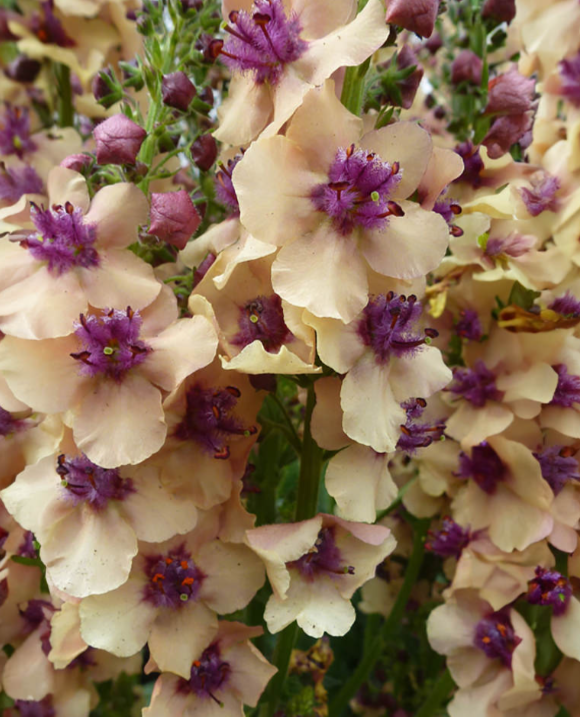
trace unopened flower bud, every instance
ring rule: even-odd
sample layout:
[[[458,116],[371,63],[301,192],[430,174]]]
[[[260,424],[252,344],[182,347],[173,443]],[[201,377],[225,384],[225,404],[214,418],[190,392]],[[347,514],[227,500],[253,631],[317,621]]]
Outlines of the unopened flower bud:
[[[90,165],[94,158],[86,154],[78,153],[80,154],[73,154],[66,157],[61,161],[60,166],[67,168],[80,173],[86,167]]]
[[[218,153],[216,140],[214,138],[210,133],[199,137],[192,145],[190,150],[192,158],[197,167],[203,171],[207,171],[211,168],[215,161]]]
[[[196,88],[183,71],[178,71],[164,76],[162,82],[162,96],[164,104],[168,106],[185,112],[196,94]]]
[[[201,218],[186,191],[181,190],[176,192],[156,193],[151,194],[151,220],[149,232],[160,239],[173,245],[182,250],[201,222]]]
[[[147,133],[144,129],[123,114],[117,114],[100,123],[94,130],[94,135],[96,146],[97,160],[99,164],[133,164]]]
[[[200,10],[203,5],[203,0],[181,0],[182,11],[186,12],[189,10]]]
[[[515,0],[486,0],[482,9],[482,17],[485,19],[490,18],[497,21],[498,23],[505,22],[509,24],[514,18],[516,14],[516,4]]]
[[[7,66],[5,70],[5,75],[12,80],[17,82],[28,83],[33,82],[37,77],[41,68],[41,63],[34,59],[30,58],[25,55],[20,55]]]
[[[413,32],[422,37],[430,37],[433,31],[436,18],[440,3],[439,0],[388,0],[386,20],[388,24],[393,24]]]
[[[488,86],[488,101],[485,114],[504,115],[517,115],[532,109],[535,89],[535,79],[522,76],[515,67],[491,80]]]
[[[483,63],[480,57],[470,50],[464,48],[457,56],[454,60],[451,67],[451,82],[455,85],[465,82],[476,85],[480,85],[482,75]]]

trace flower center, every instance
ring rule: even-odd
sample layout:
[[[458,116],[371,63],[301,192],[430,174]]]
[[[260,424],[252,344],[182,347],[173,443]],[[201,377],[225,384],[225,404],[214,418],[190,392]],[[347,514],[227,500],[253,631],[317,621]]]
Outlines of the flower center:
[[[19,717],[56,717],[56,712],[53,706],[53,700],[52,695],[48,695],[39,701],[15,700],[14,706],[18,711]]]
[[[521,640],[515,633],[507,611],[501,610],[485,617],[477,623],[474,641],[474,645],[485,653],[490,659],[499,658],[505,666],[511,667],[512,657],[513,652]]]
[[[76,267],[91,268],[99,265],[100,258],[94,246],[96,238],[96,230],[93,225],[84,223],[82,210],[68,202],[64,206],[54,205],[51,209],[46,210],[32,203],[31,208],[31,218],[37,229],[37,233],[31,235],[21,242],[21,246],[29,250],[33,257],[39,261],[47,261],[50,274],[58,276]]]
[[[205,576],[192,559],[190,553],[181,545],[165,555],[158,555],[146,557],[145,570],[148,580],[144,588],[144,598],[158,607],[165,607],[178,610],[191,600],[195,600]]]
[[[25,154],[36,150],[36,145],[30,137],[30,122],[28,109],[24,107],[15,107],[6,102],[4,114],[0,119],[0,154],[5,155],[15,154],[21,159]]]
[[[558,374],[558,383],[553,397],[549,404],[572,408],[574,404],[580,404],[580,376],[569,374],[565,364],[560,364],[553,366]]]
[[[238,199],[232,180],[232,174],[234,169],[243,156],[243,154],[238,154],[232,159],[228,159],[227,166],[220,162],[219,170],[216,174],[216,180],[215,184],[216,194],[219,202],[226,206],[230,207],[232,211],[232,216],[239,216],[240,213]]]
[[[223,705],[215,694],[229,677],[231,670],[229,663],[222,660],[218,645],[214,643],[204,650],[199,660],[194,661],[191,668],[191,672],[189,680],[180,679],[178,685],[178,691],[185,693],[193,693],[200,697],[209,697],[218,704],[223,707]]]
[[[186,413],[182,422],[176,427],[174,435],[181,440],[192,440],[196,442],[218,459],[228,459],[230,455],[229,442],[236,437],[247,437],[258,432],[255,426],[245,428],[237,417],[233,415],[233,411],[241,394],[238,388],[231,386],[223,388],[211,388],[205,389],[197,384],[188,390],[186,397]]]
[[[577,55],[571,58],[562,60],[559,64],[559,71],[561,83],[561,87],[560,94],[568,99],[576,107],[580,106],[580,51]]]
[[[555,196],[560,187],[560,182],[558,178],[545,172],[542,176],[534,177],[530,180],[532,185],[531,189],[523,187],[519,190],[522,198],[530,215],[535,217],[546,210],[557,211],[559,204],[558,200]]]
[[[67,34],[58,18],[53,14],[54,0],[47,0],[41,3],[42,9],[42,13],[36,12],[32,15],[30,23],[31,30],[42,43],[47,44],[55,44],[61,47],[72,47],[76,46],[76,42]]]
[[[485,254],[490,257],[495,258],[500,258],[504,257],[517,258],[523,256],[532,249],[536,241],[535,237],[531,236],[522,235],[516,232],[512,232],[507,236],[502,238],[500,237],[489,238],[485,246]]]
[[[580,302],[568,290],[564,295],[555,299],[549,304],[548,308],[564,316],[572,318],[576,318],[580,316]]]
[[[254,73],[256,82],[276,84],[279,80],[285,65],[299,59],[307,49],[307,44],[300,36],[302,26],[296,14],[286,15],[282,0],[255,0],[252,14],[242,10],[229,13],[229,24],[224,27],[229,36],[225,43],[220,42],[213,52],[221,55],[224,63],[233,71]]]
[[[42,181],[34,169],[27,165],[20,168],[8,168],[0,162],[0,201],[15,202],[24,194],[38,194],[43,193],[44,189]]]
[[[129,307],[124,311],[113,309],[103,311],[101,316],[80,314],[80,322],[76,326],[75,334],[83,344],[80,352],[69,354],[76,360],[80,362],[81,372],[90,376],[102,374],[119,382],[127,372],[144,361],[152,349],[138,337],[143,319]]]
[[[567,483],[573,480],[580,481],[580,475],[578,472],[578,462],[574,456],[574,450],[570,447],[557,445],[553,445],[545,448],[541,453],[534,453],[535,458],[539,461],[543,477],[548,483],[552,489],[555,495],[559,494]]]
[[[473,405],[477,407],[483,407],[488,400],[500,401],[504,394],[496,388],[495,381],[495,376],[485,365],[482,360],[478,360],[473,369],[469,368],[455,368],[453,371],[453,380],[446,389],[457,396],[465,399]]]
[[[335,230],[346,237],[357,227],[365,229],[384,229],[388,223],[388,216],[402,216],[403,212],[400,206],[389,198],[403,176],[397,163],[391,164],[384,162],[374,153],[360,149],[356,150],[352,144],[348,149],[339,148],[328,172],[329,182],[316,185],[311,194],[311,199],[316,209],[327,214],[331,219]]]
[[[483,335],[483,329],[478,315],[476,311],[469,309],[460,311],[460,317],[455,327],[456,334],[461,338],[471,341],[479,341]]]
[[[343,575],[347,574],[354,575],[355,570],[354,567],[345,565],[340,551],[336,544],[334,532],[334,528],[323,528],[319,533],[314,546],[311,550],[296,560],[287,563],[285,567],[297,569],[303,577],[310,581],[320,574],[339,575]]]
[[[23,427],[24,422],[13,417],[11,413],[0,407],[0,437],[4,437],[11,436]]]
[[[483,491],[491,495],[496,492],[497,484],[506,477],[506,468],[497,454],[487,442],[484,442],[479,445],[472,448],[471,457],[463,452],[460,455],[460,468],[457,475],[461,478],[472,478]]]
[[[110,501],[122,501],[130,494],[135,492],[132,480],[122,478],[117,469],[105,469],[91,462],[86,456],[68,457],[63,454],[58,456],[56,470],[57,474],[61,476],[62,481],[61,485],[75,504],[86,502],[97,511],[106,508]]]
[[[18,547],[17,552],[18,555],[24,557],[34,559],[38,558],[38,553],[34,543],[34,534],[30,531],[25,531],[22,542]]]
[[[454,520],[447,516],[442,519],[442,528],[436,531],[428,530],[428,539],[425,546],[428,551],[432,552],[441,557],[454,557],[458,560],[463,549],[467,546],[471,539],[470,531],[461,527]]]
[[[369,346],[374,352],[379,363],[386,363],[392,354],[398,357],[415,353],[420,347],[431,342],[438,334],[434,329],[425,329],[423,338],[416,332],[415,325],[422,312],[422,307],[416,296],[412,295],[408,297],[390,292],[385,295],[379,295],[370,301],[363,311],[363,315],[358,326],[358,333],[364,345]]]
[[[443,421],[438,421],[434,424],[424,423],[419,423],[417,419],[421,417],[428,403],[422,398],[413,398],[401,404],[407,414],[407,420],[405,424],[400,426],[401,432],[396,448],[408,454],[414,454],[418,448],[427,447],[437,440],[443,439],[446,426]]]
[[[246,303],[240,310],[240,315],[238,321],[239,331],[232,340],[233,345],[244,347],[256,340],[260,341],[268,352],[273,353],[278,351],[282,345],[294,338],[292,333],[285,324],[281,299],[278,295],[274,294],[268,297],[259,296]]]
[[[529,582],[526,597],[529,603],[536,605],[549,606],[553,606],[553,615],[562,615],[566,610],[572,595],[572,588],[568,579],[555,570],[547,569],[538,566],[535,571],[536,577]]]

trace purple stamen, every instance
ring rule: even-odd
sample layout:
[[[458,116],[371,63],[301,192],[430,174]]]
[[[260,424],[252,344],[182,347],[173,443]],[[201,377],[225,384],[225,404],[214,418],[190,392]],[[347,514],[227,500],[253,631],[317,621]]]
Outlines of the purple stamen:
[[[336,231],[345,236],[349,235],[357,226],[366,229],[383,229],[387,226],[390,216],[404,216],[400,205],[388,199],[402,178],[398,163],[383,162],[375,153],[360,149],[356,150],[353,144],[348,149],[339,148],[328,172],[329,182],[316,185],[311,194],[311,199],[316,209],[327,214],[331,218]]]
[[[273,85],[278,82],[286,64],[298,60],[307,49],[307,44],[300,36],[302,27],[297,15],[293,13],[287,17],[282,0],[255,0],[252,14],[243,10],[230,12],[229,23],[225,28],[230,37],[215,51],[221,55],[223,62],[233,71],[254,73],[257,84],[267,82]]]
[[[562,296],[557,298],[549,304],[548,308],[566,317],[575,318],[580,316],[580,302],[568,291]]]
[[[37,147],[30,136],[30,121],[28,108],[24,107],[16,107],[6,102],[4,113],[0,119],[0,155],[7,155],[16,154],[20,159],[27,153],[35,151]]]
[[[216,180],[215,184],[216,196],[219,202],[224,205],[230,207],[232,216],[239,216],[240,210],[237,195],[232,180],[232,174],[234,169],[242,158],[244,154],[237,154],[233,159],[229,159],[226,167],[223,163],[219,165],[220,169],[216,174]]]
[[[468,544],[472,537],[469,530],[461,527],[449,517],[444,517],[442,521],[442,527],[436,531],[428,531],[428,539],[425,545],[426,549],[443,558],[452,557],[459,559],[463,550]]]
[[[531,250],[534,246],[536,238],[532,236],[527,236],[521,235],[516,232],[513,232],[505,237],[495,237],[488,239],[485,249],[485,254],[492,258],[504,256],[514,258],[518,258],[524,255]]]
[[[546,569],[538,566],[535,571],[536,577],[529,582],[526,598],[529,603],[535,605],[552,606],[554,615],[558,616],[564,614],[572,596],[572,587],[569,580],[558,572],[551,569]]]
[[[466,182],[472,185],[473,188],[476,189],[483,185],[484,181],[481,174],[485,167],[480,155],[479,147],[475,147],[471,142],[465,142],[458,145],[454,151],[464,160],[464,169],[461,175],[454,181],[457,182]]]
[[[465,479],[472,478],[479,487],[485,492],[490,495],[494,494],[498,485],[506,476],[506,469],[499,456],[486,441],[471,449],[471,457],[462,451],[459,457],[460,461],[459,470],[456,477]]]
[[[56,717],[56,712],[53,706],[52,699],[52,695],[48,695],[39,701],[15,700],[14,706],[18,711],[19,717]]]
[[[565,364],[559,364],[552,367],[558,374],[558,383],[553,397],[549,404],[571,408],[576,404],[580,404],[580,376],[569,374]]]
[[[381,294],[370,300],[363,311],[363,315],[358,326],[358,333],[364,345],[369,346],[375,354],[378,363],[385,364],[393,354],[398,357],[412,355],[418,351],[423,344],[429,344],[438,334],[434,329],[426,329],[423,337],[415,332],[415,325],[421,314],[422,308],[421,304],[413,294],[408,297],[390,292],[385,295]]]
[[[307,581],[312,582],[318,575],[354,575],[355,571],[354,567],[345,565],[339,548],[337,547],[333,528],[322,528],[312,549],[298,559],[287,563],[286,568],[291,569],[296,569]]]
[[[424,398],[413,398],[400,405],[406,410],[407,416],[407,420],[405,424],[400,426],[401,430],[401,435],[397,443],[397,449],[411,455],[415,453],[417,449],[427,447],[435,441],[442,439],[446,427],[444,421],[438,421],[434,424],[424,423],[419,423],[417,419],[421,416],[427,404]]]
[[[70,355],[79,362],[81,373],[90,377],[100,374],[119,382],[129,370],[141,364],[152,350],[139,336],[142,320],[139,314],[128,307],[125,311],[104,309],[101,316],[80,314],[80,323],[75,323],[76,328],[75,333],[82,343],[82,350]]]
[[[36,12],[32,15],[30,22],[30,27],[32,31],[41,42],[45,44],[55,44],[61,47],[75,47],[76,43],[65,31],[60,21],[56,17],[53,12],[54,4],[54,0],[47,0],[41,3],[42,13]]]
[[[453,369],[453,380],[449,386],[445,389],[459,397],[462,397],[476,407],[483,407],[488,400],[500,401],[503,397],[504,393],[497,389],[495,383],[495,376],[485,365],[482,360],[478,360],[473,369],[457,367]]]
[[[524,187],[519,190],[528,211],[531,216],[536,217],[544,211],[549,210],[556,212],[559,206],[559,202],[555,196],[560,187],[560,182],[558,178],[547,173],[540,178],[535,177],[530,180],[532,185],[531,189]]]
[[[468,309],[460,311],[460,318],[455,326],[455,331],[458,336],[469,341],[480,341],[483,335],[483,328],[477,312],[473,310]]]
[[[569,481],[580,481],[580,475],[578,472],[578,461],[574,456],[574,452],[572,448],[567,446],[554,445],[544,448],[540,453],[533,453],[540,464],[543,478],[548,482],[555,495],[558,495]]]
[[[171,550],[165,555],[146,556],[144,569],[149,581],[145,586],[143,594],[144,598],[156,606],[174,609],[180,609],[191,600],[195,600],[205,575],[196,565],[191,556],[183,544]]]
[[[502,610],[493,613],[481,619],[477,625],[474,640],[474,645],[481,650],[491,659],[499,658],[506,667],[511,667],[512,659],[512,654],[515,649],[520,643],[521,639],[516,635],[508,613],[507,609],[503,608]]]
[[[96,230],[93,225],[84,223],[82,210],[68,202],[63,206],[55,205],[50,209],[39,208],[36,204],[31,203],[31,218],[37,229],[37,233],[31,235],[21,242],[21,246],[29,250],[33,257],[39,261],[47,261],[50,274],[58,276],[76,267],[89,268],[98,266],[100,261],[99,255],[93,245],[96,240]]]
[[[23,428],[24,422],[13,417],[11,413],[0,407],[0,437],[6,437],[12,435]]]
[[[192,440],[196,442],[218,459],[228,459],[230,455],[229,442],[236,437],[254,435],[257,431],[255,426],[244,428],[239,419],[232,414],[241,393],[234,385],[223,388],[212,388],[204,389],[199,385],[195,385],[187,391],[186,400],[186,413],[182,422],[176,427],[174,435],[181,440]]]
[[[190,676],[188,680],[181,678],[178,683],[177,690],[182,693],[193,693],[201,698],[210,698],[219,705],[224,706],[215,695],[229,677],[231,670],[229,663],[221,659],[218,643],[212,643],[202,654],[199,660],[195,660],[192,664]]]
[[[277,352],[283,344],[287,343],[294,338],[292,333],[285,324],[281,299],[278,295],[274,294],[270,296],[259,296],[240,307],[240,315],[238,321],[239,331],[230,342],[236,346],[244,347],[256,340],[260,341],[268,352],[273,353]]]
[[[22,167],[14,168],[7,168],[0,162],[0,201],[5,201],[9,203],[14,203],[25,194],[40,194],[44,192],[44,189],[42,181],[34,169],[27,165]]]
[[[62,485],[66,492],[67,497],[71,498],[75,505],[85,501],[92,509],[99,510],[105,509],[110,501],[122,501],[130,494],[135,492],[132,480],[122,478],[117,469],[105,469],[91,462],[86,456],[68,457],[61,453],[57,460],[56,472],[62,478]]]
[[[20,556],[32,559],[38,558],[38,553],[36,548],[34,544],[34,534],[30,531],[25,531],[23,539],[17,550],[17,554]]]
[[[574,57],[569,59],[565,59],[559,62],[559,69],[561,81],[561,95],[565,97],[576,107],[580,106],[580,52]]]
[[[462,236],[464,232],[462,229],[454,224],[456,217],[461,214],[462,209],[458,202],[452,199],[441,197],[436,201],[432,211],[442,216],[449,226],[451,234],[456,237]]]

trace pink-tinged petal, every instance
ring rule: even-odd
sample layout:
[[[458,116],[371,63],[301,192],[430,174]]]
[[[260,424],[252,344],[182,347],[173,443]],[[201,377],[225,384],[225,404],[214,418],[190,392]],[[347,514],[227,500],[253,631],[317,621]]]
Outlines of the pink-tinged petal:
[[[217,255],[225,249],[233,244],[239,239],[242,232],[241,225],[237,217],[231,217],[220,223],[211,226],[205,233],[189,243],[179,254],[179,258],[187,267],[195,269],[199,266],[209,252],[212,252]]]
[[[464,164],[459,154],[452,150],[433,147],[432,153],[427,168],[420,181],[418,188],[422,207],[428,210],[431,210],[439,196],[446,188],[450,183],[461,175],[464,169]],[[405,172],[403,172],[403,177],[405,180]]]
[[[160,391],[148,381],[138,374],[129,374],[119,383],[109,380],[100,381],[93,392],[87,395],[73,415],[73,432],[76,444],[94,463],[105,468],[113,468],[121,465],[136,464],[146,459],[161,448],[165,440],[167,429],[164,418]]]
[[[580,603],[576,598],[572,596],[564,614],[560,616],[552,616],[551,621],[551,629],[552,635],[556,644],[563,654],[575,660],[580,660],[580,642],[578,638],[580,627]]]
[[[481,408],[476,408],[466,401],[462,401],[456,411],[447,419],[446,428],[446,434],[455,440],[460,441],[463,448],[467,448],[478,444],[490,437],[504,431],[514,421],[514,415],[507,407],[495,402],[489,402]]]
[[[64,602],[59,611],[54,614],[50,622],[51,626],[50,641],[51,648],[48,657],[56,669],[64,669],[71,661],[85,650],[87,646],[80,634],[80,618],[78,604],[71,602]]]
[[[347,373],[362,355],[366,349],[357,332],[357,326],[356,321],[346,325],[341,321],[336,319],[320,318],[305,311],[304,321],[315,329],[317,340],[317,350],[322,362],[341,374]]]
[[[82,505],[53,525],[50,533],[44,541],[41,548],[41,556],[51,580],[56,587],[71,596],[80,598],[113,590],[123,584],[128,578],[133,558],[138,550],[136,535],[132,529],[113,507],[97,512],[86,505]]]
[[[267,352],[262,343],[258,339],[247,346],[238,354],[229,360],[221,356],[222,368],[256,375],[263,374],[305,374],[320,373],[322,368],[305,362],[285,346],[281,346],[276,353]]]
[[[152,627],[148,643],[153,658],[161,670],[175,673],[186,679],[190,677],[192,662],[200,656],[204,649],[208,647],[217,633],[218,623],[216,614],[202,603],[193,603],[177,610],[161,610]]]
[[[84,640],[91,646],[108,651],[120,657],[128,657],[139,651],[146,644],[153,623],[159,610],[142,599],[143,582],[130,578],[127,582],[119,588],[106,594],[87,597],[80,604],[81,634]]]
[[[172,391],[190,374],[210,364],[214,357],[217,349],[218,339],[212,324],[203,316],[195,316],[191,318],[179,320],[156,337],[149,339],[148,343],[153,350],[144,363],[142,369],[143,373],[150,381],[167,391]]]
[[[2,677],[2,685],[6,694],[13,699],[36,701],[42,700],[46,695],[54,691],[54,669],[44,653],[40,633],[41,628],[31,633],[7,661],[4,667]]]
[[[360,144],[362,148],[374,152],[383,160],[392,164],[398,162],[402,171],[402,178],[392,195],[394,199],[405,199],[411,195],[418,186],[429,165],[432,153],[432,141],[429,133],[414,122],[398,122],[370,132],[361,139]]]
[[[89,210],[85,218],[86,222],[95,223],[97,230],[97,246],[124,248],[128,246],[138,239],[138,226],[148,223],[149,204],[144,194],[136,185],[128,183],[119,183],[104,187],[97,192],[93,199]]]
[[[489,443],[505,465],[509,467],[510,475],[507,483],[511,489],[524,500],[540,509],[549,510],[553,500],[553,493],[548,483],[543,479],[540,465],[530,449],[518,442],[506,439],[500,436],[490,438]]]
[[[253,143],[233,171],[233,182],[239,201],[242,223],[258,240],[281,246],[296,239],[314,228],[321,221],[309,196],[314,186],[324,180],[324,176],[311,172],[307,156],[292,142],[281,136],[276,136]]]
[[[251,74],[246,75],[236,73],[231,80],[227,97],[221,105],[218,111],[219,127],[212,135],[221,142],[235,146],[246,145],[253,141],[267,125],[273,113],[273,102],[270,90],[266,84],[257,84]]]
[[[447,707],[449,717],[464,717],[468,715],[472,717],[488,717],[503,714],[497,710],[496,706],[499,699],[513,684],[512,674],[510,670],[496,667],[495,671],[490,671],[491,675],[487,679],[470,684],[457,691]],[[454,660],[454,664],[458,664],[463,667],[461,660]],[[456,680],[455,672],[451,672],[453,679]],[[489,659],[482,652],[483,660]]]
[[[315,2],[308,0],[291,0],[291,9],[298,14],[303,30],[301,34],[305,39],[311,39],[323,37],[334,30],[347,24],[356,16],[357,6],[355,0],[319,0]]]
[[[80,287],[77,272],[70,272],[58,277],[53,277],[45,266],[39,266],[38,270],[25,279],[6,288],[0,294],[0,330],[9,335],[25,339],[39,339],[54,338],[71,334],[74,329],[74,321],[78,321],[79,314],[87,311],[88,302]]]
[[[406,423],[406,413],[395,398],[390,382],[390,365],[379,366],[372,354],[366,353],[357,363],[344,379],[341,392],[341,404],[344,412],[343,427],[346,434],[352,439],[381,453],[388,453],[394,450],[400,435],[400,426]]]
[[[294,115],[286,133],[286,137],[300,147],[309,162],[309,167],[326,175],[335,157],[338,148],[346,148],[359,141],[363,128],[362,120],[348,111],[336,96],[334,81],[327,81],[320,87],[312,89],[306,96],[301,106]]]
[[[485,605],[482,601],[478,599],[470,592],[461,594],[458,599],[453,598],[444,604],[436,608],[430,613],[427,623],[427,635],[432,648],[438,653],[449,656],[456,651],[473,645],[476,626],[481,616],[481,612]]]
[[[398,489],[391,477],[388,467],[388,455],[378,454],[368,447],[355,444],[348,447],[333,457],[328,465],[325,480],[328,493],[335,498],[340,516],[349,520],[373,523],[376,519],[376,513],[390,505],[396,497]]]
[[[313,233],[302,236],[291,244],[281,249],[272,267],[272,284],[276,293],[293,305],[306,308],[316,316],[340,319],[347,323],[356,317],[368,302],[368,285],[365,266],[353,239],[337,235],[329,222],[324,222]]]
[[[228,685],[232,691],[242,699],[243,703],[253,707],[257,705],[260,697],[271,677],[277,672],[277,668],[270,664],[263,656],[251,643],[235,645],[227,650],[227,659],[232,669],[228,681]]]
[[[551,428],[567,436],[574,438],[580,438],[580,412],[572,408],[557,406],[548,406],[542,409],[540,416],[540,423],[543,428]]]
[[[330,33],[319,39],[311,41],[307,50],[302,57],[293,64],[297,71],[308,81],[314,85],[320,85],[338,69],[344,66],[356,66],[362,63],[376,51],[380,48],[387,38],[389,30],[385,22],[385,8],[381,0],[370,0],[364,8],[349,25],[337,28]]]
[[[162,285],[155,277],[152,267],[130,251],[113,248],[100,253],[100,265],[93,269],[82,269],[79,273],[80,281],[89,303],[93,306],[99,308],[120,307],[130,306],[134,310],[140,310],[152,303],[159,293]]]
[[[206,575],[201,587],[199,598],[205,602],[211,609],[220,614],[228,614],[244,608],[252,599],[265,582],[264,566],[261,560],[245,545],[224,544],[219,541],[213,541],[203,546],[196,557],[196,561],[200,568]],[[236,585],[235,590],[230,589],[232,585]]]
[[[177,687],[179,678],[175,675],[168,673],[163,673],[156,681],[152,694],[150,704],[142,712],[143,717],[179,717],[191,717],[188,708],[188,700],[187,695],[178,691]]]
[[[31,341],[6,336],[0,343],[0,368],[10,388],[16,396],[34,409],[47,413],[56,413],[64,411],[71,407],[88,387],[87,379],[79,375],[76,362],[69,354],[78,350],[77,341],[70,337]]]
[[[340,379],[335,377],[323,377],[315,383],[316,404],[312,416],[311,427],[312,435],[320,447],[329,450],[338,450],[349,444],[350,440],[345,434],[342,427],[342,413],[340,405],[340,394],[342,383]]]
[[[400,403],[411,397],[419,397],[428,398],[438,391],[444,388],[452,379],[452,372],[445,364],[441,353],[438,349],[431,346],[423,346],[417,353],[408,357],[392,360],[390,378],[395,397]]]
[[[193,501],[184,491],[174,491],[168,486],[164,485],[160,479],[158,471],[152,467],[145,466],[135,469],[135,473],[128,471],[133,481],[136,490],[126,497],[121,507],[122,512],[128,519],[139,540],[150,542],[160,542],[168,539],[177,534],[185,534],[194,528],[197,522],[197,511]]]
[[[272,94],[273,108],[273,115],[260,136],[264,138],[276,135],[283,126],[292,116],[301,105],[306,95],[312,88],[312,84],[305,81],[295,71],[291,64],[285,70],[280,80]]]
[[[366,230],[362,235],[361,250],[370,266],[379,273],[397,278],[410,279],[424,275],[437,268],[447,249],[449,240],[449,227],[441,216],[433,212],[427,212],[414,203],[403,201],[399,203],[406,215],[400,217],[391,217],[385,231]]]
[[[47,181],[47,189],[50,207],[55,204],[64,206],[68,201],[75,207],[79,208],[85,213],[89,210],[90,200],[86,179],[80,174],[72,170],[57,166],[50,170]]]

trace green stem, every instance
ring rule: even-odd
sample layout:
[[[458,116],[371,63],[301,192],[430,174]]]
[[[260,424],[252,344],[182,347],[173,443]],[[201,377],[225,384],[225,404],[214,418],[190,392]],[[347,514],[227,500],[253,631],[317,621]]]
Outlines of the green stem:
[[[66,127],[73,126],[74,118],[74,112],[72,100],[72,92],[70,76],[70,68],[63,64],[59,63],[54,66],[55,77],[58,95],[57,100],[58,124],[61,127]]]
[[[445,670],[440,676],[434,686],[433,690],[427,699],[416,713],[414,717],[430,717],[435,714],[442,703],[452,690],[455,684],[448,670]]]
[[[349,111],[357,116],[361,115],[365,90],[365,81],[367,72],[370,64],[370,60],[366,60],[362,65],[354,67],[348,67],[345,72],[345,76],[341,96],[341,102]]]
[[[275,393],[271,393],[272,398],[279,408],[281,412],[288,429],[292,436],[291,444],[296,448],[297,447],[299,454],[301,451],[301,441],[286,408],[280,398]]]
[[[414,521],[414,528],[413,551],[406,569],[404,581],[395,603],[381,630],[377,634],[375,638],[368,646],[357,668],[340,690],[330,705],[329,714],[335,717],[340,717],[350,701],[355,695],[360,687],[368,678],[374,666],[382,654],[385,643],[402,618],[413,587],[417,580],[423,560],[424,552],[424,541],[430,521],[426,520]]]

